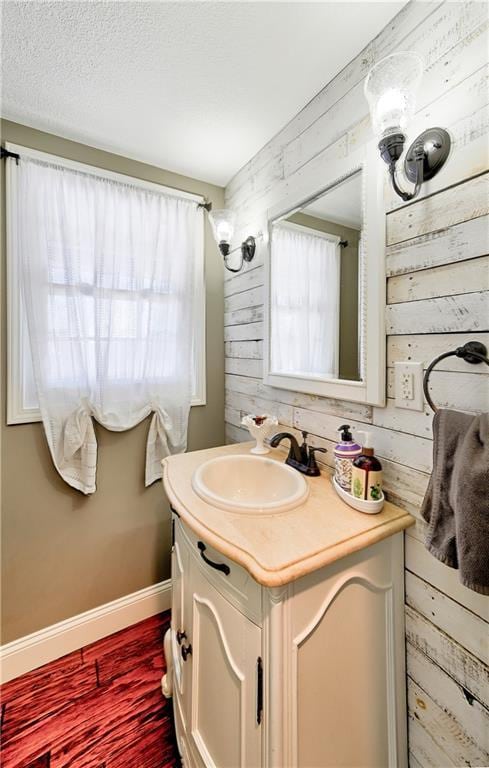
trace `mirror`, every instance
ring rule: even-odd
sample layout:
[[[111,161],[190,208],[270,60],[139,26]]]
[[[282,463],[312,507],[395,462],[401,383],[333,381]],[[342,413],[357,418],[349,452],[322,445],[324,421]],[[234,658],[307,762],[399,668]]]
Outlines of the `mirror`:
[[[268,211],[269,249],[266,266],[264,382],[273,386],[312,394],[381,405],[385,396],[385,340],[384,321],[385,299],[385,224],[382,195],[382,185],[373,149],[330,164],[331,175],[312,193],[307,194],[305,180],[300,180],[301,188],[295,199],[291,188],[287,198]],[[314,177],[306,178],[314,191]],[[317,174],[324,173],[324,166],[318,165]]]
[[[271,224],[270,237],[271,248],[270,297],[270,371],[278,374],[359,381],[361,377],[359,338],[359,257],[362,232],[362,174],[361,170],[298,209]]]

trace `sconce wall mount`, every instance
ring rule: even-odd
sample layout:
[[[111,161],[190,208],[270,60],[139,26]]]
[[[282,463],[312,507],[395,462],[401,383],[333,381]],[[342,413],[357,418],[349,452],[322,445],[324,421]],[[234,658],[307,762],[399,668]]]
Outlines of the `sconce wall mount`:
[[[428,129],[419,135],[408,149],[404,162],[404,169],[406,177],[415,185],[413,192],[405,192],[399,188],[395,175],[397,162],[403,153],[406,136],[402,133],[394,133],[381,139],[378,146],[382,158],[389,168],[393,188],[401,199],[408,201],[416,197],[423,183],[434,177],[443,166],[449,156],[451,144],[450,136],[446,130],[437,127]]]
[[[219,250],[223,256],[226,269],[232,272],[239,272],[242,268],[244,262],[251,262],[254,257],[256,248],[256,242],[254,236],[249,236],[236,248],[230,251],[230,245],[228,242],[222,241],[218,243]],[[241,250],[241,262],[238,268],[231,268],[228,263],[228,256],[238,250]]]
[[[420,134],[410,147],[407,152],[404,163],[404,169],[407,177],[411,182],[415,183],[417,178],[417,166],[415,152],[416,146],[421,145],[423,149],[423,176],[422,181],[427,181],[434,177],[443,166],[449,156],[451,145],[451,140],[447,131],[443,128],[435,127],[426,130]]]

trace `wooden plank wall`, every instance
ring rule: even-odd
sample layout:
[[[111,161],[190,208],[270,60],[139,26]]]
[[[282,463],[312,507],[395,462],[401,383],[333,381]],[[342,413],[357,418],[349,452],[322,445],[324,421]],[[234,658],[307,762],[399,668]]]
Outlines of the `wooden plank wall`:
[[[487,140],[489,127],[487,4],[475,2],[412,2],[252,160],[232,179],[226,191],[227,204],[238,212],[240,238],[263,227],[265,211],[294,190],[306,186],[308,174],[373,138],[362,89],[364,79],[372,63],[393,50],[412,49],[422,54],[427,66],[421,90],[418,113],[411,135],[432,124],[448,127],[454,140],[452,156],[440,175],[424,187],[419,201],[403,206],[386,186],[387,278],[387,406],[382,409],[270,388],[262,384],[264,247],[259,248],[254,261],[241,274],[227,278],[225,288],[226,401],[227,439],[231,442],[249,439],[239,425],[243,413],[261,411],[276,413],[282,425],[292,430],[309,429],[312,443],[329,449],[324,462],[331,465],[337,426],[346,420],[354,425],[368,424],[385,469],[385,484],[389,497],[415,515],[418,523],[406,536],[406,624],[410,767],[489,766],[489,673],[488,664],[489,599],[462,587],[455,572],[434,559],[423,547],[424,526],[419,511],[431,468],[431,412],[414,413],[394,408],[394,361],[417,360],[427,365],[434,356],[475,337],[489,345],[488,271],[489,233]],[[433,396],[439,405],[468,410],[489,410],[488,372],[450,357],[433,373]]]

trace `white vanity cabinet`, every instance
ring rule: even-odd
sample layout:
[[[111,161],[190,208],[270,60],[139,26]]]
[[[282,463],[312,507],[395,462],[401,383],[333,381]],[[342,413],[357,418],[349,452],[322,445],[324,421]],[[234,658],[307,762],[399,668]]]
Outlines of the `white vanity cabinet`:
[[[196,536],[178,515],[174,514],[174,545],[172,559],[173,602],[171,630],[165,642],[167,651],[171,645],[166,684],[167,693],[173,692],[176,732],[185,768],[341,768],[405,768],[406,762],[403,596],[403,535],[401,531],[279,587],[263,587],[243,568]]]

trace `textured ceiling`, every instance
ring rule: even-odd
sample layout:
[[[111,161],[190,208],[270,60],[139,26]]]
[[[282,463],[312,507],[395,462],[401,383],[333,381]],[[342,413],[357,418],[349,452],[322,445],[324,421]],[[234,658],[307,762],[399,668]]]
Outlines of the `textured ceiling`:
[[[405,2],[81,2],[15,2],[2,2],[2,111],[3,117],[223,186],[288,120],[289,120],[388,23]]]

